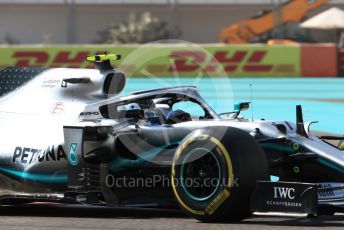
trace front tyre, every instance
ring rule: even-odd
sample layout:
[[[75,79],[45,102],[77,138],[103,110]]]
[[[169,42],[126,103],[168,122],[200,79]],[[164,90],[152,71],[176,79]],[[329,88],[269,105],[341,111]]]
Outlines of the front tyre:
[[[266,180],[268,177],[268,168],[266,158],[262,149],[254,138],[244,131],[235,128],[227,127],[213,127],[195,131],[186,137],[177,149],[174,158],[172,168],[172,185],[175,196],[178,203],[187,214],[201,221],[210,222],[229,222],[241,220],[250,215],[250,198],[258,180]]]

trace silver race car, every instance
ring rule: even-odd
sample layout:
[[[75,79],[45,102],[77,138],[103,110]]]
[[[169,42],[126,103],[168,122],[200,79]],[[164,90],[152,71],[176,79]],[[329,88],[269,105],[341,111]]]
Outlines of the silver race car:
[[[214,222],[227,222],[240,220],[254,213],[300,213],[309,215],[330,214],[343,211],[344,203],[344,154],[340,145],[334,145],[333,140],[342,143],[343,137],[329,136],[316,136],[309,132],[310,123],[303,123],[301,106],[296,106],[296,123],[287,121],[249,120],[242,117],[240,112],[249,108],[250,102],[236,103],[234,111],[218,115],[201,97],[196,87],[190,86],[161,88],[131,93],[126,96],[118,96],[125,86],[126,80],[124,73],[111,67],[110,61],[119,59],[120,55],[101,54],[86,58],[95,63],[96,69],[34,68],[8,67],[0,72],[0,204],[15,204],[45,201],[99,205],[174,208],[179,206],[189,215],[201,221]]]

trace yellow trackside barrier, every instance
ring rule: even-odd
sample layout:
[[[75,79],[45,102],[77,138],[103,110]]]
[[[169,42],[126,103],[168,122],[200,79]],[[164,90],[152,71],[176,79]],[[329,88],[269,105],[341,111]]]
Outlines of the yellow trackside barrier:
[[[221,77],[225,76],[236,77],[264,77],[268,76],[273,77],[297,77],[301,75],[300,62],[300,48],[298,45],[292,46],[270,46],[261,44],[257,45],[234,45],[212,44],[201,44],[193,46],[186,44],[153,44],[141,45],[134,44],[130,45],[63,45],[41,46],[28,45],[8,46],[0,46],[0,68],[8,66],[37,67],[88,68],[95,68],[91,62],[110,60],[117,60],[114,67],[123,70],[128,77],[171,77],[175,76],[182,77],[193,77],[200,76]],[[96,53],[104,53],[106,52],[110,53],[103,55],[92,55]],[[113,54],[115,52],[123,56],[119,61],[119,55]]]

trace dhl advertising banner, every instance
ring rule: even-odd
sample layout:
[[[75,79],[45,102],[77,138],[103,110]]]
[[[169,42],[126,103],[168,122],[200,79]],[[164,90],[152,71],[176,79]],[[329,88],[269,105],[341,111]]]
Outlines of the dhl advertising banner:
[[[0,46],[0,68],[8,66],[43,67],[63,67],[84,68],[93,67],[92,63],[86,62],[86,56],[99,52],[106,51],[110,53],[117,53],[122,54],[122,60],[114,63],[115,66],[124,70],[129,76],[136,77],[146,77],[150,75],[161,77],[172,77],[178,75],[178,77],[214,76],[223,75],[234,77],[292,77],[301,76],[301,49],[299,45],[286,46],[249,45],[233,46],[212,44],[208,45],[168,44],[148,44],[150,45],[94,46],[84,46],[80,45],[66,46]]]

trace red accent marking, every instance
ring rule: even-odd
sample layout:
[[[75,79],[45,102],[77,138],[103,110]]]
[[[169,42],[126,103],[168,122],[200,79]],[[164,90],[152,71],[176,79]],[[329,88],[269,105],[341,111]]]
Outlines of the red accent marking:
[[[57,67],[65,66],[66,65],[73,68],[76,67],[80,67],[80,65],[84,63],[86,58],[89,54],[89,52],[81,52],[77,53],[74,57],[71,57],[71,52],[65,51],[60,51],[56,56],[53,62],[52,66]]]
[[[171,53],[170,57],[174,59],[174,66],[172,63],[169,69],[169,72],[177,71],[178,72],[192,72],[198,70],[204,62],[205,60],[205,55],[203,52],[199,51],[175,51]]]
[[[62,102],[58,102],[54,104],[51,110],[51,113],[54,114],[63,114],[64,112],[64,104]]]
[[[244,71],[251,72],[264,72],[271,71],[273,67],[273,65],[268,65],[260,64],[261,60],[262,61],[266,54],[266,51],[254,51],[251,55],[248,61],[248,64],[247,64],[243,67]]]
[[[48,62],[49,58],[49,54],[45,52],[37,51],[18,51],[13,54],[13,58],[17,58],[19,59],[16,63],[15,65],[19,67],[36,67],[43,66]]]
[[[227,51],[217,51],[214,55],[218,62],[223,63],[231,63],[229,62],[239,63],[244,59],[247,53],[247,51],[235,51],[232,57],[227,57],[227,56],[229,52]]]
[[[227,64],[227,65],[224,66],[224,70],[227,72],[232,72],[237,70],[238,66],[238,65],[235,64],[243,61],[247,54],[247,51],[235,51],[233,55],[230,57],[226,56],[229,54],[229,51],[219,51],[215,53],[214,56],[219,63],[223,64]],[[227,63],[231,63],[233,64],[229,64]]]

